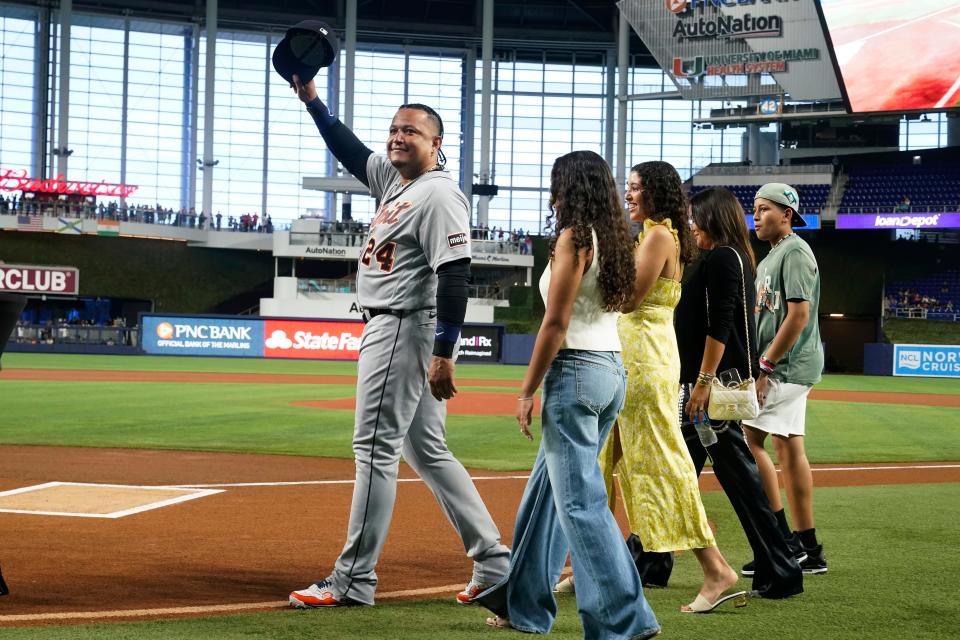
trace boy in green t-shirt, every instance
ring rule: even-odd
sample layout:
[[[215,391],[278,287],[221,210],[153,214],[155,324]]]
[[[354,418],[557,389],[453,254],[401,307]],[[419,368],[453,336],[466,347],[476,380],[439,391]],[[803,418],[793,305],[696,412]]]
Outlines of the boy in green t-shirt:
[[[806,401],[811,387],[821,379],[823,357],[818,320],[820,278],[816,260],[808,244],[792,231],[807,224],[798,213],[799,200],[796,190],[783,183],[769,183],[761,187],[755,196],[754,213],[755,229],[759,239],[770,243],[771,251],[757,267],[756,323],[760,374],[756,383],[760,412],[756,419],[743,421],[749,446],[756,460],[764,488],[782,530],[805,574],[819,574],[828,571],[822,546],[816,541],[812,502],[813,478],[804,445]],[[796,529],[792,531],[787,523],[780,495],[776,470],[764,446],[767,435],[772,435]]]

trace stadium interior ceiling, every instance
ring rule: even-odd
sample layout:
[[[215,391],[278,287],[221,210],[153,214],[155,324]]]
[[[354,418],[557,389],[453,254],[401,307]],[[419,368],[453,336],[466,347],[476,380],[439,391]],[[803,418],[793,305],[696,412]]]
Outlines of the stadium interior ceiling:
[[[592,49],[615,47],[619,12],[613,0],[497,0],[494,8],[495,40],[502,44],[523,43],[547,48],[562,47],[569,51],[572,44]],[[483,2],[470,0],[357,0],[358,35],[367,42],[401,43],[414,36],[423,37],[427,27],[431,37],[447,45],[461,47],[480,46]],[[218,5],[218,22],[222,28],[233,26],[279,30],[307,18],[322,20],[341,30],[344,25],[346,0],[275,0],[269,4],[253,0],[219,0]],[[201,0],[84,0],[73,2],[73,10],[163,19],[194,20],[201,23],[205,17],[205,3]],[[630,52],[635,58],[657,65],[639,38],[631,32]],[[56,8],[57,2],[43,2]]]

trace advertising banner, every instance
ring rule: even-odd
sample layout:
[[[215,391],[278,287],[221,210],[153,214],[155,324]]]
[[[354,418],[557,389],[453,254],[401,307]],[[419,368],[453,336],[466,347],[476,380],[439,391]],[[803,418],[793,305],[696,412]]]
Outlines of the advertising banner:
[[[686,99],[746,96],[768,96],[774,93],[788,93],[791,100],[839,99],[841,94],[818,13],[812,0],[640,0],[621,0],[618,4],[620,11]]]
[[[502,327],[494,326],[465,325],[461,332],[458,362],[499,362],[502,342]]]
[[[893,376],[910,376],[960,378],[960,345],[928,345],[898,344],[894,347]]]
[[[241,357],[262,357],[264,348],[263,321],[259,319],[233,319],[227,318],[142,315],[141,347],[145,353],[156,355],[191,355]]]
[[[145,314],[141,317],[141,348],[145,353],[155,355],[185,355],[333,360],[358,360],[364,324],[358,321],[321,320],[255,317],[242,319],[222,316],[176,316]],[[458,361],[465,362],[500,362],[503,327],[497,326],[467,324],[462,328]]]
[[[913,212],[909,213],[855,214],[837,214],[836,229],[960,229],[960,213],[934,213]]]
[[[23,294],[30,294],[35,293],[53,295],[75,296],[79,294],[79,269],[72,267],[55,267],[0,264],[0,292],[9,292]]]
[[[358,360],[362,333],[364,325],[360,322],[332,322],[320,321],[267,319],[265,323],[264,333],[263,356],[270,358],[287,358],[353,360]]]

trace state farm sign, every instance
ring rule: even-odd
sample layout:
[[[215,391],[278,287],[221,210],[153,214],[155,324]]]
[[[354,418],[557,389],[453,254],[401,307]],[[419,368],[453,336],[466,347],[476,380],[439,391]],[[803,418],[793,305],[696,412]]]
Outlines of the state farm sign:
[[[35,293],[57,295],[79,295],[79,270],[72,267],[55,267],[12,265],[0,264],[0,291],[26,294]]]
[[[358,359],[362,333],[364,324],[357,322],[326,322],[322,321],[266,320],[264,328],[264,357],[319,359]]]

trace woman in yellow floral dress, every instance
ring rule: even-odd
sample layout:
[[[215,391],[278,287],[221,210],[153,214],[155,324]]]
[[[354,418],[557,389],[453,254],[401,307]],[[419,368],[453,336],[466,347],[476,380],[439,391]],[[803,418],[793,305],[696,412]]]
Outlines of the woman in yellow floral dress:
[[[708,611],[729,598],[720,596],[737,582],[737,574],[721,555],[707,521],[698,486],[697,475],[680,430],[678,403],[680,364],[673,319],[673,311],[679,300],[682,264],[690,262],[694,248],[688,223],[688,206],[679,175],[670,164],[652,160],[632,167],[625,196],[631,219],[644,225],[635,250],[637,277],[633,305],[617,322],[628,379],[625,405],[601,455],[600,462],[608,482],[608,495],[613,497],[613,472],[617,473],[630,528],[648,553],[692,549],[704,572],[704,582],[696,600],[680,609],[686,612]]]

